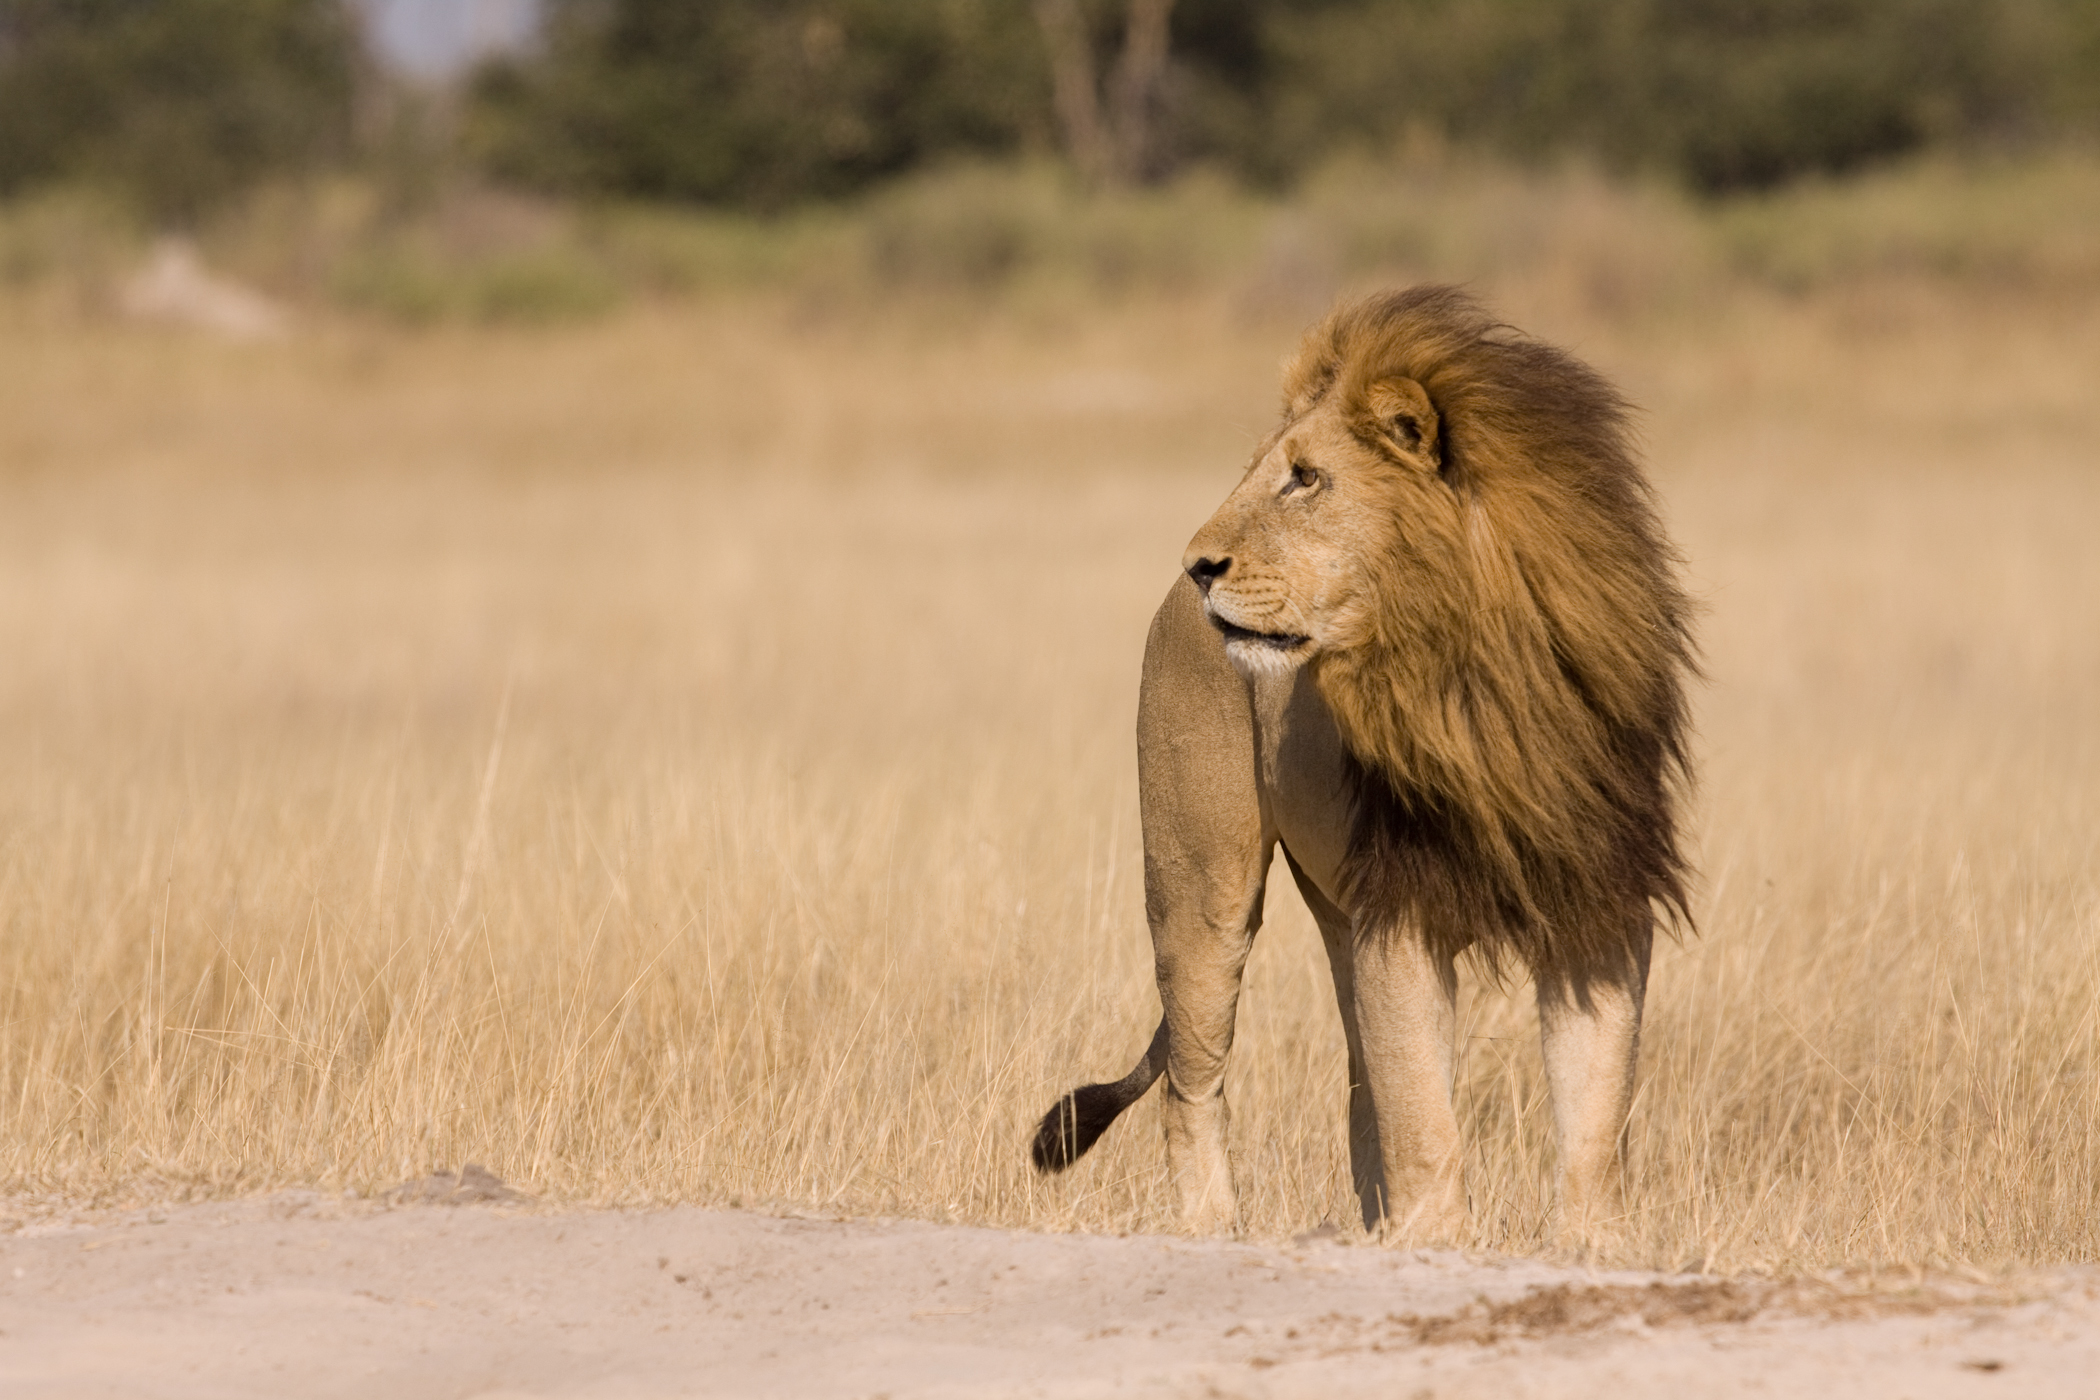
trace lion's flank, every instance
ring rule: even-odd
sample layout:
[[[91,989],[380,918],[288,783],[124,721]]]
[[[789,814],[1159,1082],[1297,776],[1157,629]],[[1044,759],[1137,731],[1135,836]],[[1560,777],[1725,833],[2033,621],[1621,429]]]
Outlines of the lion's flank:
[[[1377,603],[1355,639],[1315,659],[1315,677],[1357,765],[1357,815],[1346,877],[1352,904],[1409,920],[1444,950],[1473,946],[1492,963],[1513,953],[1538,975],[1583,977],[1619,964],[1656,915],[1686,920],[1686,866],[1676,836],[1676,795],[1687,779],[1685,680],[1695,672],[1687,598],[1630,440],[1628,403],[1601,377],[1571,356],[1502,326],[1456,289],[1428,286],[1346,305],[1309,333],[1286,379],[1286,414],[1295,416],[1334,393],[1370,426],[1376,385],[1411,378],[1427,393],[1442,442],[1437,472],[1395,475],[1389,541],[1371,566]]]

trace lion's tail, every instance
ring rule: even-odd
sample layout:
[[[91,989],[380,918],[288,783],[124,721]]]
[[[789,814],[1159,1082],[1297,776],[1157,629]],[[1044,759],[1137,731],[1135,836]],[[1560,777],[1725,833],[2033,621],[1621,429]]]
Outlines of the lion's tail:
[[[1032,1156],[1035,1167],[1042,1172],[1060,1172],[1086,1154],[1119,1115],[1142,1097],[1165,1071],[1167,1062],[1168,1030],[1164,1017],[1139,1063],[1119,1081],[1083,1086],[1062,1097],[1045,1115],[1032,1144]]]

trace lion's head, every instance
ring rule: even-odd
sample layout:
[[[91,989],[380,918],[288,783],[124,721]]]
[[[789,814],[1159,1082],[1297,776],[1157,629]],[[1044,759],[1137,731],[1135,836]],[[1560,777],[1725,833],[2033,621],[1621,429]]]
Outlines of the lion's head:
[[[1350,877],[1356,893],[1390,901],[1442,943],[1521,953],[1534,968],[1575,970],[1623,951],[1629,921],[1651,919],[1650,903],[1683,914],[1683,865],[1675,846],[1671,791],[1685,773],[1683,680],[1692,668],[1687,601],[1673,580],[1673,559],[1629,443],[1627,404],[1606,381],[1570,356],[1501,326],[1458,290],[1427,286],[1343,306],[1309,332],[1286,372],[1284,414],[1237,488],[1192,541],[1184,562],[1242,671],[1308,666],[1362,774]]]

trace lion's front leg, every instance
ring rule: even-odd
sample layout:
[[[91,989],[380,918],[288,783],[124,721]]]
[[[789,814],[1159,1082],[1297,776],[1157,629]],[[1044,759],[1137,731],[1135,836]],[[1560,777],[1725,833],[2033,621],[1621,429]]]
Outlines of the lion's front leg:
[[[1355,936],[1353,992],[1357,1023],[1383,1167],[1384,1189],[1382,1232],[1387,1239],[1406,1244],[1452,1243],[1462,1236],[1467,1220],[1459,1130],[1452,1104],[1457,974],[1451,960],[1434,954],[1416,931],[1388,926],[1366,927],[1360,923]]]
[[[1626,1214],[1623,1162],[1625,1130],[1633,1096],[1641,1019],[1653,929],[1644,909],[1624,967],[1606,973],[1540,983],[1538,993],[1543,1056],[1555,1123],[1558,1158],[1554,1237],[1565,1244],[1595,1244],[1617,1233]]]

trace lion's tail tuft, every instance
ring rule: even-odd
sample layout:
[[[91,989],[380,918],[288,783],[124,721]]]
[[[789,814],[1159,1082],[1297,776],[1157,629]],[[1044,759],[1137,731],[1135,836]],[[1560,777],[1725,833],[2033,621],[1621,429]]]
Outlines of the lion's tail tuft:
[[[1037,1170],[1048,1173],[1063,1171],[1092,1148],[1116,1118],[1145,1094],[1166,1069],[1167,1027],[1164,1018],[1140,1062],[1119,1081],[1083,1086],[1063,1096],[1044,1116],[1032,1144],[1032,1159]]]

